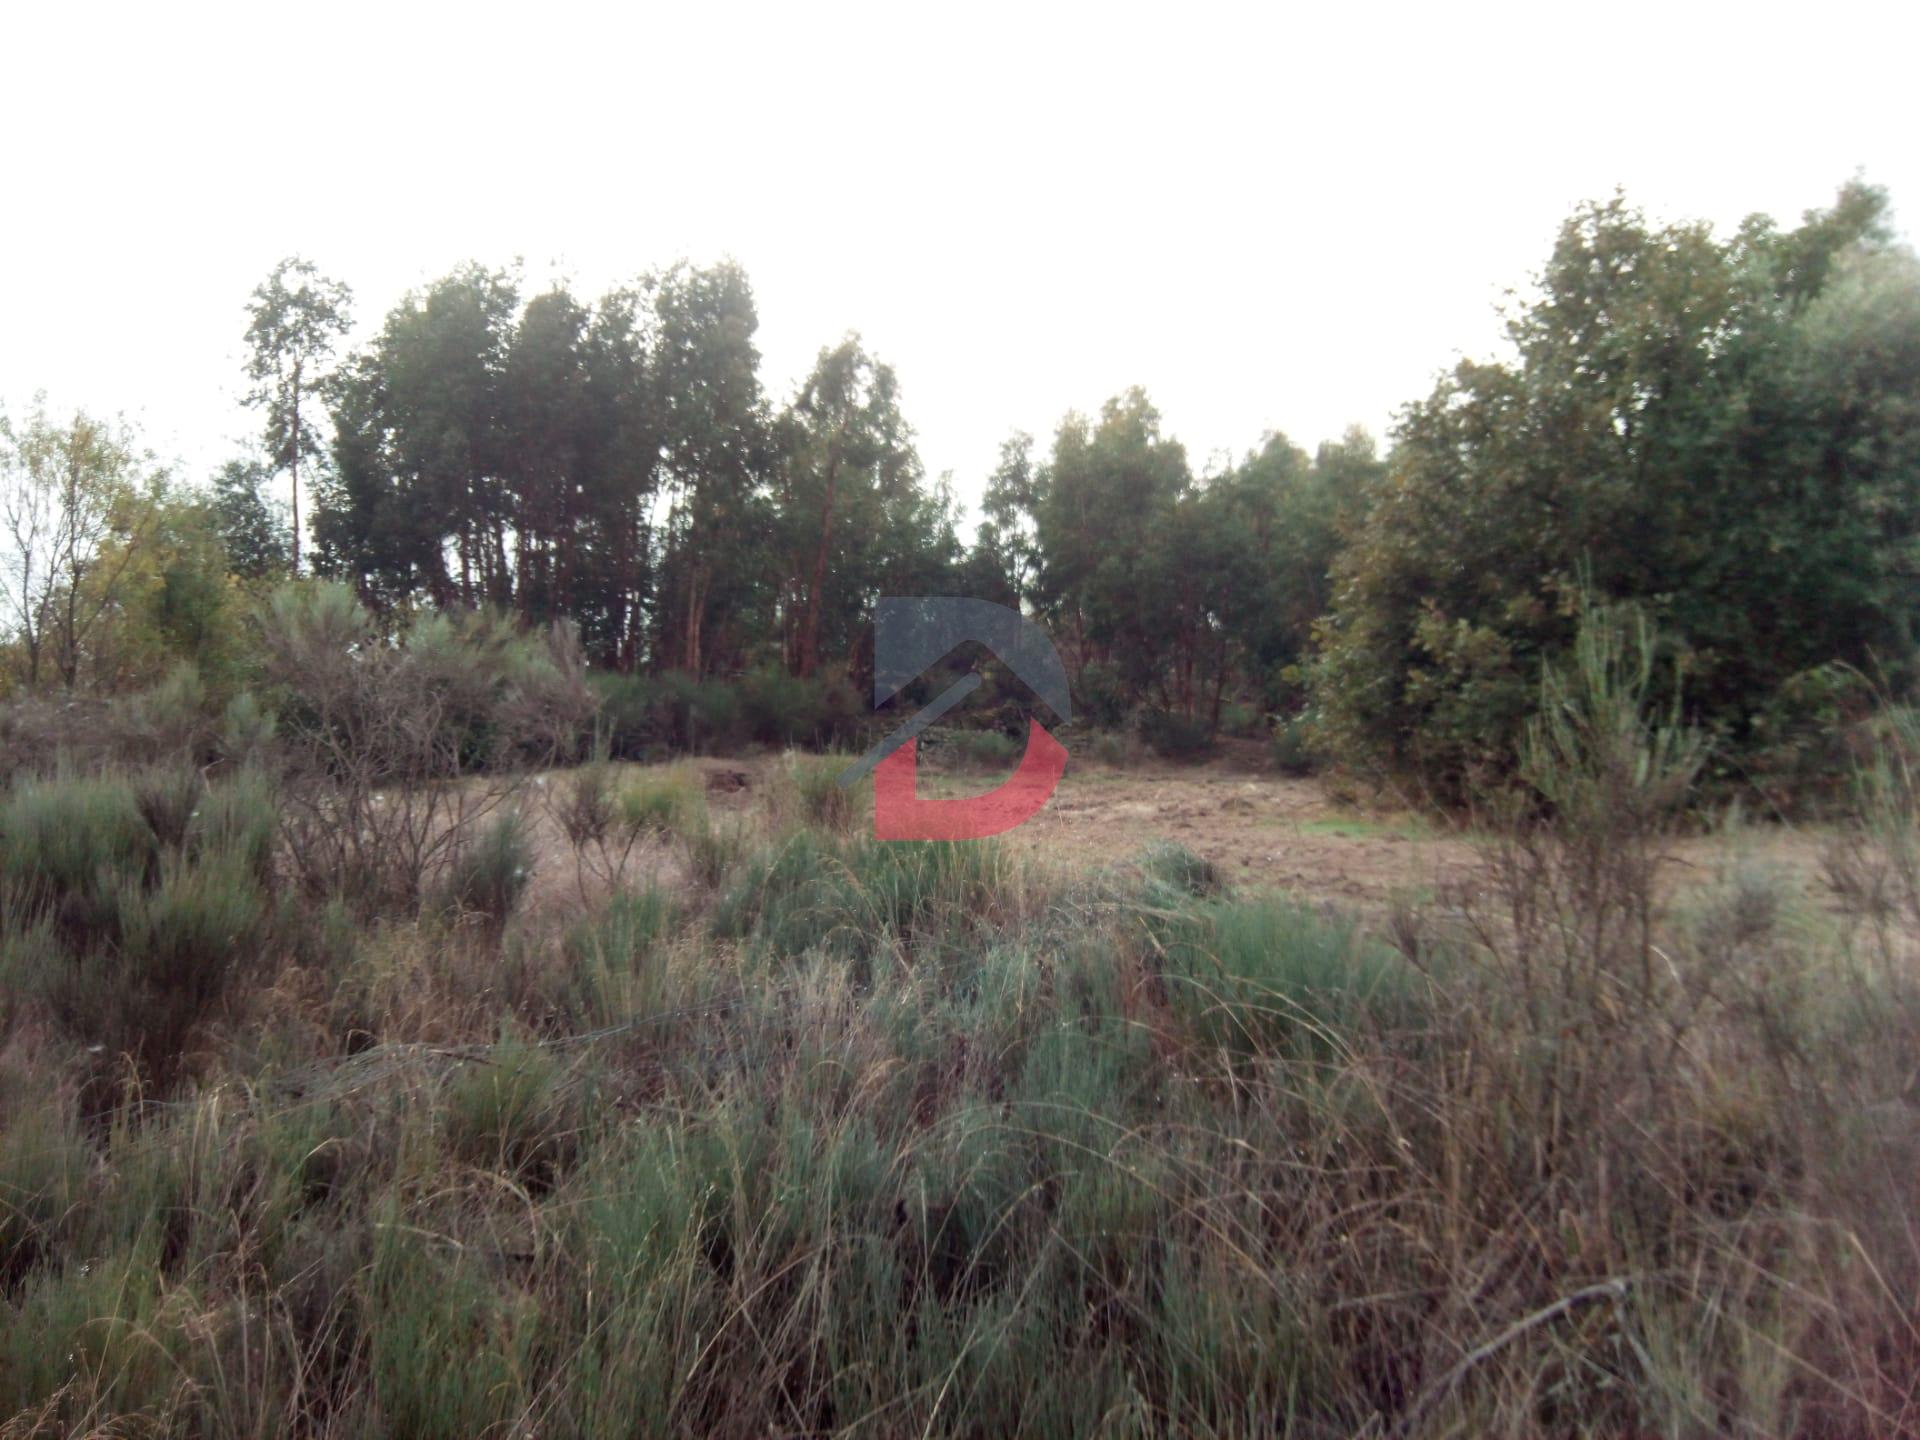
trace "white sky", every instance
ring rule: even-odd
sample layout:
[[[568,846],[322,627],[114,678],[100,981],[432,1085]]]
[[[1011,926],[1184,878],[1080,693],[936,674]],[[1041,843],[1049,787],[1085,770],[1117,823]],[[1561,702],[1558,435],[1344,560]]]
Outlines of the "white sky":
[[[620,6],[235,8],[22,4],[7,16],[0,119],[7,146],[0,214],[0,404],[17,416],[44,387],[55,406],[126,412],[156,450],[198,476],[238,450],[253,422],[237,405],[244,301],[275,260],[297,251],[353,286],[363,336],[404,291],[469,257],[572,278],[582,296],[675,258],[737,257],[755,282],[768,387],[782,398],[822,346],[852,328],[897,369],[929,474],[949,469],[971,500],[1013,428],[1048,437],[1062,413],[1143,383],[1198,466],[1277,427],[1308,448],[1356,420],[1378,432],[1454,358],[1495,349],[1499,294],[1537,270],[1570,207],[1620,186],[1657,217],[1733,223],[1755,209],[1793,220],[1857,171],[1888,187],[1908,233],[1920,202],[1912,76],[1920,7],[1827,2],[1817,6],[1426,6],[1416,10],[1036,7]]]

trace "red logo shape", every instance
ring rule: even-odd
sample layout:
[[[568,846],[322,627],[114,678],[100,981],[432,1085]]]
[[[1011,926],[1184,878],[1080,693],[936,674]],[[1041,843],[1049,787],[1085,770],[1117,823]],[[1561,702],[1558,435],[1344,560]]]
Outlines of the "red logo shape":
[[[908,740],[880,761],[875,770],[875,836],[881,840],[962,840],[983,838],[1008,831],[1034,816],[1050,798],[1064,773],[1068,751],[1036,720],[1030,719],[1029,737],[1019,767],[1003,784],[981,795],[951,799],[922,799],[917,796],[917,740]]]

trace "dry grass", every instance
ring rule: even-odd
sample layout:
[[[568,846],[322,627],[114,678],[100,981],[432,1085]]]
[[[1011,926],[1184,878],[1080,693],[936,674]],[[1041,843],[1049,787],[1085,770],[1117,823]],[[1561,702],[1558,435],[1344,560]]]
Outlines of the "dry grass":
[[[196,1026],[187,1082],[92,1114],[76,1081],[86,1058],[30,1002],[13,1004],[0,1060],[0,1409],[17,1413],[6,1434],[543,1436],[665,1434],[1891,1435],[1920,1433],[1920,1109],[1910,1075],[1920,1007],[1908,940],[1888,908],[1807,906],[1750,858],[1678,896],[1656,882],[1673,850],[1673,805],[1656,766],[1565,805],[1557,825],[1513,825],[1464,903],[1409,904],[1375,926],[1271,893],[1235,893],[1194,855],[1163,847],[1132,868],[1076,873],[1002,845],[877,845],[816,794],[820,760],[740,795],[708,790],[703,770],[554,774],[534,807],[535,894],[498,926],[439,912],[369,917],[341,899],[277,921],[266,958]],[[1559,782],[1606,774],[1633,731],[1557,746]],[[124,807],[88,800],[138,854]],[[1886,813],[1862,846],[1898,847]],[[26,953],[10,918],[0,964]]]

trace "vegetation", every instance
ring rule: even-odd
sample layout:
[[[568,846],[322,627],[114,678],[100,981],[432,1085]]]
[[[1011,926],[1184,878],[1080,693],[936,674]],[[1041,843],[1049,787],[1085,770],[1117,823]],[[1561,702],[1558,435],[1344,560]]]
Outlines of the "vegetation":
[[[163,473],[121,424],[34,409],[0,438],[0,1030],[0,1434],[203,1435],[1828,1435],[1920,1433],[1912,1040],[1920,1021],[1920,727],[1912,707],[1920,268],[1886,233],[1884,196],[1857,184],[1796,229],[1652,227],[1618,200],[1569,221],[1506,361],[1463,365],[1405,414],[1384,456],[1358,431],[1309,454],[1272,435],[1238,463],[1198,477],[1141,390],[1004,449],[970,545],[945,482],[923,476],[895,373],[848,336],[783,405],[760,390],[752,291],[738,267],[672,268],[588,303],[468,265],[398,304],[367,347],[336,359],[349,293],[293,259],[255,291],[247,343],[264,444],[200,491]],[[879,843],[862,833],[871,790],[838,779],[870,739],[868,613],[878,595],[958,593],[1017,604],[1059,640],[1092,761],[1203,757],[1225,736],[1289,776],[1329,762],[1474,812],[1479,870],[1379,916],[1250,889],[1198,848],[1156,842],[1123,867],[1091,872],[1002,843]],[[1674,845],[1734,792],[1826,806],[1825,893],[1813,901],[1750,864],[1674,879]],[[930,763],[994,773],[1016,764],[1028,706],[993,657],[957,655],[982,673],[978,729],[927,738]],[[283,472],[310,509],[283,522],[268,489]]]
[[[798,757],[778,793],[718,815],[685,768],[581,767],[555,813],[602,818],[535,842],[528,785],[465,836],[414,911],[285,904],[306,881],[282,825],[349,824],[352,773],[312,821],[280,818],[276,787],[309,784],[298,734],[209,782],[179,768],[21,781],[0,802],[0,960],[8,1003],[0,1064],[0,1401],[19,1433],[495,1434],[896,1433],[1895,1434],[1915,1428],[1911,1161],[1920,1133],[1899,1085],[1920,1005],[1911,970],[1912,728],[1898,720],[1859,775],[1860,819],[1832,864],[1855,880],[1845,912],[1815,921],[1739,870],[1673,904],[1658,875],[1701,755],[1660,694],[1643,618],[1590,614],[1515,765],[1551,808],[1511,816],[1473,889],[1376,927],[1276,895],[1239,894],[1191,850],[1161,845],[1135,871],[1086,876],[1043,867],[995,844],[883,844],[848,834],[812,781],[839,761]],[[623,823],[645,823],[647,853],[701,881],[672,889],[625,874],[558,907],[526,907],[529,868],[571,877]],[[448,755],[468,744],[471,711],[442,707]],[[411,857],[373,854],[403,876],[365,893],[403,894]],[[725,822],[725,859],[699,858]]]
[[[1068,660],[1077,716],[1170,759],[1208,754],[1221,734],[1273,739],[1275,762],[1292,772],[1325,762],[1453,804],[1507,781],[1546,666],[1565,658],[1585,602],[1639,605],[1669,656],[1660,682],[1715,743],[1712,781],[1782,804],[1837,801],[1847,762],[1834,738],[1873,707],[1874,686],[1904,697],[1913,680],[1920,262],[1890,235],[1885,194],[1857,182],[1792,230],[1757,216],[1726,238],[1694,223],[1656,227],[1616,196],[1569,219],[1530,300],[1509,317],[1511,359],[1464,362],[1402,415],[1385,456],[1358,430],[1309,454],[1271,434],[1238,463],[1198,476],[1141,389],[1064,419],[1044,451],[1025,435],[1007,441],[968,546],[947,480],[923,475],[896,374],[852,336],[830,347],[784,405],[761,389],[752,288],[737,266],[674,267],[587,302],[561,288],[527,298],[513,273],[468,264],[401,301],[366,347],[336,359],[352,296],[303,259],[283,261],[253,294],[245,340],[263,444],[197,492],[156,471],[123,426],[34,413],[0,435],[0,588],[14,673],[27,691],[125,693],[189,661],[222,698],[257,681],[262,658],[241,618],[290,573],[343,581],[388,633],[419,608],[493,611],[525,626],[572,625],[599,696],[612,757],[862,744],[869,608],[877,595],[968,594],[1020,606],[1044,624]],[[1015,735],[1013,682],[989,656],[960,657],[984,674],[983,724]],[[264,487],[288,474],[296,507],[288,525]],[[305,475],[313,541],[298,508]]]

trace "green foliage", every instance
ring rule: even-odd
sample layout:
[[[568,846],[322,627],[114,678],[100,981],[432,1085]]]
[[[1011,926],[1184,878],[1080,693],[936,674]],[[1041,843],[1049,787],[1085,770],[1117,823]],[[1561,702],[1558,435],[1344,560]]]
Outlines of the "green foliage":
[[[809,677],[794,676],[777,666],[763,666],[748,673],[739,683],[742,725],[752,741],[780,748],[827,746],[842,737],[860,716],[859,698],[844,680],[824,673]]]
[[[1014,767],[1023,754],[1023,743],[998,730],[956,729],[943,736],[942,752],[958,765],[966,768],[990,771],[1006,771]]]
[[[790,751],[783,757],[779,780],[781,790],[776,802],[789,817],[801,824],[836,834],[847,833],[860,818],[871,814],[872,790],[871,780],[845,787],[839,779],[852,757],[835,755],[810,756]]]
[[[1359,935],[1351,925],[1284,898],[1202,904],[1173,923],[1166,934],[1162,977],[1171,1002],[1206,1047],[1245,1056],[1283,1050],[1325,1055],[1336,1051],[1371,1019],[1408,1023],[1420,1010],[1419,981],[1399,955]]]
[[[134,777],[132,784],[136,806],[162,850],[177,853],[183,849],[207,789],[205,779],[198,770],[190,766],[174,764],[154,767]]]
[[[648,770],[621,781],[618,791],[618,805],[622,824],[635,831],[666,837],[683,836],[701,828],[707,820],[706,796],[701,772],[689,764]]]
[[[1148,707],[1139,712],[1136,722],[1141,737],[1145,744],[1160,756],[1172,759],[1191,759],[1201,757],[1211,752],[1214,743],[1212,730],[1203,720],[1192,718],[1173,711]]]
[[[1164,887],[1181,896],[1204,897],[1219,890],[1222,883],[1216,867],[1212,863],[1176,842],[1160,842],[1149,848],[1141,866],[1150,883]]]
[[[110,778],[32,781],[17,786],[0,801],[0,874],[16,889],[54,904],[99,893],[114,875],[141,872],[152,862],[158,846],[130,787]]]
[[[477,916],[493,929],[503,926],[518,904],[530,881],[534,863],[532,835],[527,821],[517,807],[508,807],[476,829],[452,856],[444,884],[443,907],[456,914]]]
[[[1680,808],[1700,771],[1706,753],[1705,739],[1681,722],[1681,696],[1675,686],[1665,719],[1653,714],[1656,645],[1650,624],[1637,608],[1586,605],[1565,666],[1548,665],[1543,676],[1537,713],[1527,721],[1519,774],[1553,810],[1564,826],[1583,833],[1602,826],[1626,826],[1636,833]]]
[[[228,571],[242,579],[254,581],[284,578],[292,567],[291,528],[262,491],[272,476],[266,466],[247,460],[233,460],[221,467],[212,481],[212,513],[225,551]]]
[[[837,841],[814,830],[801,830],[749,860],[716,903],[711,924],[717,936],[752,939],[766,954],[794,958],[817,950],[862,958],[913,945],[938,950],[954,937],[986,921],[1005,900],[1013,864],[1002,849],[985,843]]]
[[[1316,758],[1311,726],[1305,719],[1297,717],[1289,719],[1275,719],[1269,742],[1269,755],[1276,770],[1289,777],[1300,777],[1311,773],[1315,766]]]
[[[1920,525],[1910,483],[1920,452],[1910,379],[1920,351],[1920,272],[1884,239],[1885,196],[1851,185],[1833,208],[1785,234],[1756,219],[1724,241],[1697,224],[1655,229],[1620,200],[1585,208],[1565,226],[1541,281],[1542,297],[1511,320],[1512,362],[1461,365],[1400,423],[1390,484],[1374,487],[1369,515],[1335,565],[1336,593],[1314,682],[1325,740],[1349,766],[1414,777],[1448,800],[1506,774],[1539,695],[1533,677],[1573,645],[1582,593],[1639,603],[1675,648],[1689,720],[1720,736],[1731,758],[1765,746],[1755,722],[1791,678],[1828,662],[1911,655],[1914,617],[1904,558]],[[1873,342],[1856,350],[1834,338],[1863,324],[1871,302]]]

